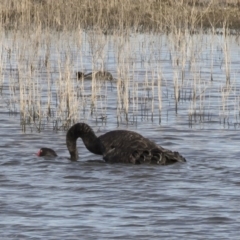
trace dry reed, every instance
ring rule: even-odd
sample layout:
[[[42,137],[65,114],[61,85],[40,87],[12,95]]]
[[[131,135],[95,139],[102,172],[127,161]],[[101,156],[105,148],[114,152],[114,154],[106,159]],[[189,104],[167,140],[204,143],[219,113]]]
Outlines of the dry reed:
[[[173,0],[137,0],[133,1],[129,0],[118,1],[114,0],[97,0],[93,1],[87,0],[71,0],[67,1],[61,0],[23,0],[19,1],[11,0],[3,0],[0,4],[0,10],[1,27],[5,29],[35,29],[39,27],[46,29],[54,29],[59,31],[68,30],[75,30],[80,28],[87,29],[100,29],[104,33],[111,31],[117,31],[124,32],[126,28],[131,28],[137,31],[154,31],[158,32],[163,31],[171,31],[171,26],[176,26],[180,29],[188,28],[189,30],[194,32],[198,28],[207,28],[212,27],[216,28],[223,27],[222,23],[226,23],[229,28],[239,29],[240,10],[239,12],[240,3],[239,0],[228,0],[224,1],[218,0],[189,0],[185,1]]]
[[[205,95],[211,95],[215,79],[214,74],[214,67],[216,63],[214,46],[218,46],[221,51],[222,60],[225,72],[225,86],[220,90],[221,110],[218,114],[225,117],[230,114],[228,97],[233,96],[235,100],[234,105],[235,112],[239,110],[238,101],[238,92],[233,90],[236,86],[236,81],[230,81],[231,63],[231,56],[227,39],[233,33],[232,28],[238,26],[240,17],[239,1],[227,1],[223,6],[216,0],[209,1],[143,0],[130,1],[100,0],[95,1],[85,0],[56,1],[52,0],[24,0],[19,1],[7,0],[0,2],[0,23],[2,47],[0,51],[1,60],[0,69],[1,76],[0,83],[1,90],[6,83],[8,87],[7,93],[3,98],[6,102],[10,112],[19,112],[23,129],[28,125],[35,126],[39,132],[50,121],[55,129],[66,129],[75,122],[81,119],[107,120],[109,103],[116,113],[118,123],[127,122],[137,123],[140,115],[142,121],[154,120],[157,115],[161,124],[164,109],[172,104],[177,115],[184,101],[189,101],[188,112],[190,118],[198,116],[201,122],[209,105]],[[90,81],[83,78],[79,80],[75,77],[77,71],[85,72],[109,70],[118,78],[112,83],[96,78],[94,74]],[[200,63],[205,61],[209,63],[210,71],[208,80],[201,77],[202,67]],[[205,42],[205,32],[208,27],[207,33],[212,37],[209,42]],[[210,57],[206,59],[205,50],[209,53]],[[218,42],[215,37],[217,33],[221,41]],[[165,61],[170,69],[165,69]],[[163,99],[169,102],[163,105]],[[115,99],[107,96],[113,94]]]

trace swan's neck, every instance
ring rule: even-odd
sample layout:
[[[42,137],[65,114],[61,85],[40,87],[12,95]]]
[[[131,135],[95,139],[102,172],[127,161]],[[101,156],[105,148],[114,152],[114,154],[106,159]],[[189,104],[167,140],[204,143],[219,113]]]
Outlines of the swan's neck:
[[[101,148],[99,140],[92,129],[87,124],[83,123],[79,123],[74,125],[68,130],[66,137],[67,148],[68,148],[71,158],[71,160],[76,161],[78,158],[78,153],[76,144],[77,140],[79,137],[82,138],[83,141],[87,149],[91,152],[97,154],[102,154]]]

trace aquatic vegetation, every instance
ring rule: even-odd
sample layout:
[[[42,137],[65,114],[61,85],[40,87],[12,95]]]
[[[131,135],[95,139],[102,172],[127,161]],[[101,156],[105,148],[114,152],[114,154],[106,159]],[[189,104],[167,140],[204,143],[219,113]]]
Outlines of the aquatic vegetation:
[[[59,31],[68,30],[76,30],[80,28],[87,29],[100,29],[105,35],[115,31],[123,32],[129,28],[139,31],[149,31],[154,32],[171,31],[172,26],[176,26],[180,29],[189,28],[193,34],[197,29],[212,28],[222,28],[224,23],[231,28],[239,29],[239,22],[240,16],[238,0],[228,0],[224,1],[218,0],[187,0],[183,1],[171,0],[137,0],[133,1],[125,0],[120,1],[102,0],[93,1],[85,0],[71,0],[67,1],[61,0],[56,1],[50,0],[22,0],[20,1],[11,0],[7,1],[1,1],[0,6],[0,16],[2,27],[6,29],[22,29],[29,30],[34,29],[39,26],[44,29],[54,29]],[[31,27],[30,29],[25,29]]]

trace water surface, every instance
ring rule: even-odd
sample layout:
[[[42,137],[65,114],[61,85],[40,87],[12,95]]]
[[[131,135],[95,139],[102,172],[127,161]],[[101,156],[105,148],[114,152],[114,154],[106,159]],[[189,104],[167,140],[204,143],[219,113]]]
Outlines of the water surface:
[[[152,125],[143,133],[163,146],[180,151],[186,158],[188,162],[164,167],[158,166],[138,166],[119,164],[107,164],[95,161],[102,158],[88,152],[82,145],[81,139],[78,143],[81,159],[77,162],[68,161],[68,153],[64,144],[65,138],[64,133],[50,133],[46,131],[40,134],[32,133],[23,134],[19,129],[19,124],[12,122],[10,126],[5,123],[1,131],[1,169],[0,173],[1,211],[0,229],[2,239],[77,239],[81,238],[86,239],[158,239],[162,237],[173,239],[185,238],[202,239],[233,239],[237,236],[240,220],[238,207],[239,199],[240,176],[239,171],[240,165],[239,160],[238,135],[236,130],[216,130],[210,135],[208,130],[195,130],[185,127],[181,131],[175,128],[167,127],[163,128]],[[39,158],[33,154],[43,145],[55,148],[59,155],[58,159],[50,160]]]
[[[231,49],[232,59],[231,68],[234,75],[232,83],[234,88],[228,89],[230,98],[226,102],[221,100],[221,87],[225,86],[224,72],[220,67],[223,56],[217,49],[214,58],[214,81],[205,83],[210,80],[211,72],[209,62],[213,59],[206,54],[210,51],[207,47],[203,52],[206,61],[200,61],[202,81],[197,84],[199,93],[208,85],[204,98],[198,98],[197,104],[205,106],[205,114],[196,115],[189,121],[189,112],[193,110],[189,96],[192,90],[193,72],[186,71],[187,82],[182,89],[183,94],[176,114],[172,77],[174,73],[168,49],[163,43],[164,51],[158,54],[159,59],[146,67],[140,60],[144,55],[140,50],[135,57],[136,66],[129,76],[130,82],[139,80],[138,91],[130,95],[130,102],[138,98],[138,104],[129,107],[129,122],[125,121],[124,115],[121,111],[122,120],[117,119],[117,87],[107,82],[103,87],[102,97],[94,116],[90,115],[87,100],[85,116],[82,107],[78,119],[91,125],[98,135],[117,129],[127,129],[136,131],[153,140],[162,146],[179,152],[187,159],[187,163],[168,166],[149,166],[117,164],[106,164],[101,161],[101,157],[87,152],[80,139],[78,143],[80,158],[78,162],[68,161],[69,154],[65,145],[65,131],[53,131],[54,117],[48,123],[44,120],[39,133],[37,129],[37,122],[27,126],[24,133],[21,126],[18,101],[13,99],[10,105],[7,104],[13,93],[9,80],[14,80],[15,73],[8,74],[8,69],[4,67],[4,77],[0,108],[1,121],[0,140],[1,155],[0,168],[0,239],[161,239],[234,239],[238,236],[240,220],[239,203],[240,197],[239,190],[240,186],[239,119],[236,114],[238,113],[238,62],[239,50],[235,44]],[[145,81],[146,69],[156,68],[159,63],[163,65],[162,98],[162,108],[161,121],[159,121],[158,97],[156,88],[147,96],[147,85],[140,85]],[[55,159],[38,158],[35,154],[41,146],[55,149],[59,156]],[[109,47],[108,69],[117,77],[113,56],[113,48]],[[56,66],[56,71],[50,74],[51,81],[58,77],[57,57],[53,55],[52,66]],[[47,100],[47,81],[42,78],[43,105]],[[91,83],[84,84],[85,94],[91,94]],[[37,71],[42,76],[48,78],[45,69]],[[154,101],[154,115],[151,119],[152,97]],[[56,87],[53,83],[52,93],[54,101]],[[106,121],[99,120],[100,115],[107,115]],[[87,63],[87,71],[91,71],[91,64]],[[201,113],[201,107],[196,107],[197,114]],[[75,71],[80,68],[80,64],[75,66]],[[222,106],[225,102],[227,106],[224,111]],[[16,113],[8,107],[15,107]],[[157,78],[154,72],[154,85]],[[136,85],[131,83],[130,90]],[[142,73],[141,66],[146,68]],[[225,116],[226,122],[221,121]],[[70,50],[63,47],[63,51]]]

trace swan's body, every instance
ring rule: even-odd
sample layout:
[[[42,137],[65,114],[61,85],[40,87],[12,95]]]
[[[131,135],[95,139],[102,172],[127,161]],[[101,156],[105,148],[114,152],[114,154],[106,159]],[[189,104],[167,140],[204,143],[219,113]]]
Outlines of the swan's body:
[[[81,137],[87,149],[91,152],[95,154],[103,155],[103,158],[106,162],[113,163],[119,162],[124,163],[131,163],[135,164],[150,163],[164,165],[171,164],[177,162],[186,162],[185,158],[181,156],[178,152],[173,152],[169,150],[163,148],[157,145],[153,142],[139,134],[135,132],[123,130],[119,130],[111,131],[98,137],[95,134],[91,127],[84,123],[77,123],[70,128],[67,133],[66,138],[67,147],[69,151],[71,160],[75,162],[78,158],[78,153],[76,143],[78,138]]]
[[[177,152],[173,152],[167,149],[165,149],[157,145],[153,142],[148,139],[137,133],[132,131],[122,130],[117,130],[108,132],[98,137],[95,134],[91,127],[84,123],[77,123],[70,128],[67,133],[66,138],[66,142],[70,155],[70,160],[74,161],[78,161],[77,139],[80,137],[88,150],[94,154],[103,155],[104,160],[109,163],[118,163],[147,164],[154,164],[165,165],[172,164],[178,162],[186,162],[186,159]],[[56,157],[57,155],[53,149],[47,148],[41,148],[37,155],[39,156]]]

